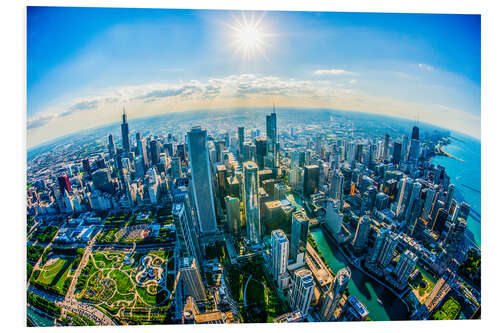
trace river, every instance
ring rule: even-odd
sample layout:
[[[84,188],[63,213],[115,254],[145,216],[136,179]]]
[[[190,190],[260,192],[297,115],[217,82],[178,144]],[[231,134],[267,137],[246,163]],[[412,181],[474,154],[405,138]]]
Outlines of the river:
[[[348,284],[348,289],[351,294],[359,299],[366,307],[370,313],[369,317],[375,321],[402,320],[407,319],[408,315],[405,305],[392,293],[379,283],[354,267],[346,260],[341,252],[337,249],[333,243],[329,243],[320,227],[310,228],[310,233],[316,242],[321,253],[334,273],[344,267],[348,266],[351,271],[351,278]],[[293,205],[299,208],[303,205],[299,196],[290,194],[286,197]],[[383,305],[376,300],[381,299]]]
[[[310,232],[323,256],[330,267],[335,273],[340,269],[347,266],[351,269],[351,278],[348,284],[348,288],[349,292],[360,300],[366,307],[369,312],[369,317],[375,321],[400,320],[404,320],[408,319],[408,314],[405,305],[395,295],[380,284],[353,266],[347,261],[339,250],[335,248],[335,245],[327,240],[321,228],[312,228]],[[383,305],[379,304],[378,299],[382,300]]]
[[[39,327],[53,327],[54,325],[54,319],[50,319],[46,316],[38,313],[34,310],[31,307],[27,306],[27,314],[34,323]]]

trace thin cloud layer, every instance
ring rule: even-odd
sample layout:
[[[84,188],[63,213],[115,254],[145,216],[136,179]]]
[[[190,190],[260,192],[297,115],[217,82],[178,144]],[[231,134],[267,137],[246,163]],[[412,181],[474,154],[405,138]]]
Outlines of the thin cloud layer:
[[[313,73],[316,75],[352,75],[357,74],[354,72],[348,71],[341,69],[319,69],[321,70],[317,70]]]

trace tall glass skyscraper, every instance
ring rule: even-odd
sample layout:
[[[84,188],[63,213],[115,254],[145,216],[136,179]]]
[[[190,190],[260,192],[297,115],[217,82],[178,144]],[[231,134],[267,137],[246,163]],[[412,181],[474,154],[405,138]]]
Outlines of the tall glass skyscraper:
[[[277,129],[277,120],[276,115],[273,104],[273,111],[270,115],[266,115],[266,123],[267,149],[269,167],[275,171],[278,167],[278,152]]]
[[[127,115],[124,107],[123,111],[121,128],[122,136],[122,141],[123,149],[125,152],[129,152],[130,150],[129,131],[129,129],[127,119]]]
[[[115,158],[114,157],[116,153],[116,150],[114,142],[113,135],[111,134],[109,134],[108,139],[108,150],[111,158]]]
[[[202,234],[216,233],[217,229],[214,200],[207,144],[207,135],[206,130],[199,127],[194,127],[187,133],[192,179],[192,187],[196,213],[199,229]]]
[[[179,242],[180,250],[180,255],[184,257],[194,257],[198,263],[203,263],[200,247],[196,234],[192,216],[192,210],[189,201],[187,192],[182,191],[174,197],[174,203],[172,209],[172,215],[176,229],[177,241]]]
[[[260,202],[258,188],[259,180],[258,171],[258,167],[256,163],[250,161],[243,164],[244,178],[244,189],[243,193],[244,197],[246,221],[247,237],[251,244],[256,244],[260,243],[261,239],[260,209]]]

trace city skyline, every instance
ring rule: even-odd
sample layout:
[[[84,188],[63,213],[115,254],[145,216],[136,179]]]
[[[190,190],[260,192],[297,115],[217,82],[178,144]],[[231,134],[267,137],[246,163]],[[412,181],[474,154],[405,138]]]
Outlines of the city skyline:
[[[28,147],[88,128],[114,123],[125,105],[130,119],[177,111],[277,105],[282,108],[325,108],[358,111],[414,119],[450,129],[480,138],[480,19],[478,15],[388,14],[355,13],[265,12],[91,8],[52,8],[28,7]]]

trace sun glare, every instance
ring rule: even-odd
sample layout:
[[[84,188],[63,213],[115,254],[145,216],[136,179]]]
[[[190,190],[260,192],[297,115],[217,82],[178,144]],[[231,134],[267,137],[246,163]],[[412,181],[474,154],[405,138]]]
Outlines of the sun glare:
[[[245,60],[255,59],[259,54],[265,57],[264,52],[264,46],[266,46],[265,39],[270,35],[264,31],[261,23],[263,16],[256,19],[254,16],[247,18],[244,13],[240,19],[235,19],[235,22],[230,27],[233,32],[232,36],[233,44],[237,50]]]

